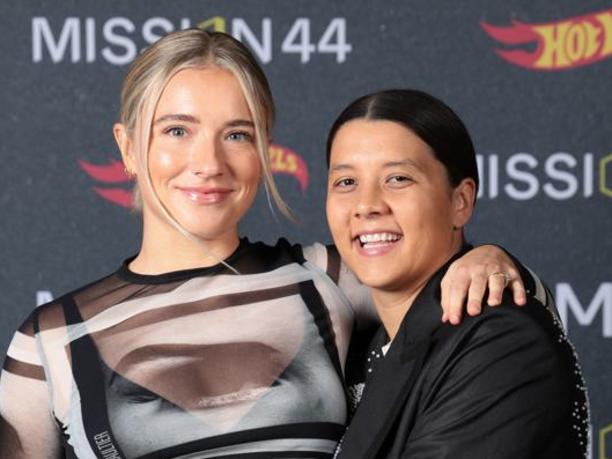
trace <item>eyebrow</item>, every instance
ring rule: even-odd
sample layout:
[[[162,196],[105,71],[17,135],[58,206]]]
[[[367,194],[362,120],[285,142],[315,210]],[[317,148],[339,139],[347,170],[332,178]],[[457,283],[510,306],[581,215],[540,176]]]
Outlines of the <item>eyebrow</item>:
[[[389,168],[401,166],[408,166],[413,167],[420,170],[421,168],[417,162],[408,159],[407,160],[395,161],[387,162],[383,164],[382,168]],[[355,168],[354,166],[348,163],[341,163],[333,165],[330,169],[330,171],[336,171],[351,170]]]
[[[194,123],[199,125],[200,119],[192,115],[184,114],[168,114],[160,117],[155,120],[153,124],[156,125],[164,122],[171,121],[181,121]]]
[[[383,165],[383,167],[389,167],[406,166],[415,167],[413,168],[421,169],[421,168],[418,163],[412,160],[408,159],[405,160],[388,162]]]
[[[337,171],[350,170],[354,169],[354,167],[348,164],[340,163],[342,164],[336,164],[331,167],[330,166],[330,171],[334,172]]]
[[[237,119],[231,121],[227,123],[226,124],[227,127],[236,127],[245,126],[253,128],[255,128],[255,124],[251,120],[245,119]]]
[[[155,120],[153,124],[156,125],[164,122],[173,121],[177,121],[188,122],[196,124],[200,124],[200,119],[192,115],[186,114],[168,114],[160,117]],[[225,125],[228,127],[235,127],[246,126],[254,128],[255,124],[251,120],[245,119],[236,119],[230,121]]]

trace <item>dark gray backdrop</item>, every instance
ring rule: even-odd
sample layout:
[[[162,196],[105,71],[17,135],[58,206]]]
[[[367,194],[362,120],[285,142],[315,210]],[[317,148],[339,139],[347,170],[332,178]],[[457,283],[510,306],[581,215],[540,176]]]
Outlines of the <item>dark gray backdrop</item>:
[[[592,411],[593,457],[612,458],[612,267],[612,211],[612,3],[601,1],[400,1],[255,0],[247,1],[25,1],[0,3],[0,53],[2,120],[0,186],[1,243],[0,293],[0,346],[4,353],[14,329],[36,304],[108,273],[139,247],[139,219],[124,208],[100,197],[92,188],[127,190],[126,183],[108,183],[109,174],[91,176],[81,167],[82,161],[101,166],[119,158],[110,130],[117,116],[120,85],[131,56],[167,27],[180,28],[185,18],[193,26],[213,17],[254,49],[258,46],[243,32],[247,28],[261,45],[260,56],[276,97],[279,112],[274,142],[289,148],[306,161],[310,182],[303,193],[295,176],[278,174],[281,191],[301,219],[301,225],[292,225],[272,216],[261,198],[244,223],[243,232],[253,239],[272,241],[282,235],[299,242],[329,241],[323,210],[325,184],[324,141],[328,126],[341,108],[358,95],[388,87],[414,87],[426,90],[445,100],[461,114],[472,133],[482,165],[483,191],[468,235],[472,242],[499,242],[539,273],[556,294],[558,305],[582,361],[590,393]],[[481,23],[510,28],[513,20],[552,31],[552,39],[518,44],[517,30],[506,33],[516,44],[501,43],[485,31]],[[552,53],[553,68],[537,69],[512,64],[496,53],[496,49]],[[304,55],[288,52],[307,31],[313,51]],[[326,30],[332,32],[328,52],[319,42]],[[299,32],[293,41],[285,39],[292,29]],[[339,32],[344,28],[347,42],[342,46]],[[352,47],[344,57],[336,50]],[[263,37],[270,31],[269,51]]]

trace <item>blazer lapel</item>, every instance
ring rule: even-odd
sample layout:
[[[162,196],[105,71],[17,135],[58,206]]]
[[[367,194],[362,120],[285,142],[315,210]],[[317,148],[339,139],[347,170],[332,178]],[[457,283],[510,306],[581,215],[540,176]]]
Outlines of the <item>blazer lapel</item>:
[[[418,378],[429,349],[432,334],[441,324],[440,295],[440,282],[449,265],[456,257],[448,261],[429,281],[417,297],[404,318],[397,334],[387,354],[367,383],[363,396],[356,413],[343,438],[338,458],[355,459],[368,459],[375,458],[387,438],[390,434],[397,417],[401,415],[407,399],[410,395],[413,387]]]

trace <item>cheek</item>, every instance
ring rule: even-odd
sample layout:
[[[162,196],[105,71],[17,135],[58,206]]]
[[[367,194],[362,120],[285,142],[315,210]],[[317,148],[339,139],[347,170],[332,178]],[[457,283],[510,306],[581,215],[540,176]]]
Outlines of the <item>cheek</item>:
[[[398,222],[404,231],[417,231],[416,234],[424,237],[440,230],[446,229],[446,222],[451,218],[450,210],[450,206],[447,198],[436,193],[425,193],[417,195],[415,194],[397,197],[392,205],[394,213]]]
[[[255,157],[240,163],[240,175],[242,179],[245,184],[251,187],[257,188],[258,185],[262,178],[261,166],[258,157]]]
[[[159,167],[162,168],[169,169],[174,167],[175,166],[175,162],[172,155],[168,153],[160,153],[158,159]]]
[[[176,156],[166,151],[155,151],[150,153],[149,160],[149,168],[152,179],[162,179],[175,172],[182,167]]]
[[[422,218],[423,226],[427,228],[431,233],[444,234],[452,230],[452,207],[448,196],[440,194],[440,195],[433,196],[426,207],[422,209]]]
[[[342,201],[336,197],[328,197],[326,204],[326,211],[328,223],[333,237],[336,241],[337,244],[341,244],[345,238],[344,236],[350,232],[349,223],[346,218],[347,212],[346,207]]]

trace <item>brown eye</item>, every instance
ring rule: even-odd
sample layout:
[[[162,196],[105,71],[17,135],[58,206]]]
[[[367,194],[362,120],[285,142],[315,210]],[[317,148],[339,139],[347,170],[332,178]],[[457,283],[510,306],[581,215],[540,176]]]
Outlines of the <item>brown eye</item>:
[[[334,186],[338,188],[344,188],[349,187],[355,184],[355,180],[350,178],[344,178],[339,180],[334,183]]]
[[[390,185],[403,186],[411,183],[415,180],[407,176],[403,175],[396,175],[392,176],[387,179],[387,183],[392,184]]]

